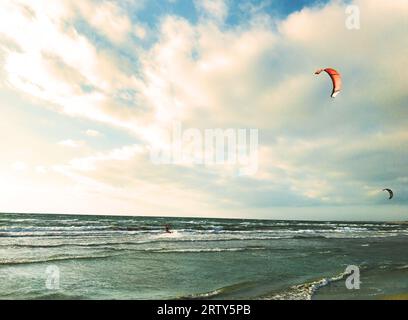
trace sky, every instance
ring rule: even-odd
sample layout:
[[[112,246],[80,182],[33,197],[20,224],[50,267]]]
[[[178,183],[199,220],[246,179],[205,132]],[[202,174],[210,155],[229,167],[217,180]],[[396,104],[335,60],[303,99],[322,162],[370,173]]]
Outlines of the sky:
[[[408,74],[405,70],[408,54],[408,4],[407,0],[295,1],[271,0],[121,0],[57,0],[2,0],[0,4],[0,155],[0,212],[135,215],[327,220],[408,220]],[[257,130],[256,171],[246,175],[237,174],[237,164],[153,163],[151,155],[154,148],[169,148],[168,134],[175,124],[201,132],[210,129]],[[336,99],[330,98],[331,84],[327,75],[314,76],[314,70],[335,67],[343,76],[343,90]],[[396,197],[389,201],[384,188],[393,188]]]

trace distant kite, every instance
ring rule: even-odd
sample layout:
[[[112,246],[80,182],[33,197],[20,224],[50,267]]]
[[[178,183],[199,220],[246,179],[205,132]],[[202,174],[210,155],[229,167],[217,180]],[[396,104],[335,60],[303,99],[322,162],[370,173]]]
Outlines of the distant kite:
[[[333,87],[331,97],[334,98],[339,94],[342,88],[342,81],[340,73],[334,69],[330,68],[325,68],[327,69],[320,69],[315,72],[316,75],[318,75],[324,71],[329,75],[332,81]]]
[[[387,191],[389,194],[389,200],[391,200],[394,196],[394,194],[392,190],[387,188],[388,189],[383,189],[383,191]]]

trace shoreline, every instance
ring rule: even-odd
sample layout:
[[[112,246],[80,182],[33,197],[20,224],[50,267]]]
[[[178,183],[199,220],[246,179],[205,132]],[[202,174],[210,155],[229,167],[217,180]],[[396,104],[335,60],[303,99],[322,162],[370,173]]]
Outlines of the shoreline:
[[[408,299],[408,293],[403,293],[399,294],[389,295],[384,295],[380,297],[379,296],[379,300],[400,300],[407,301]]]

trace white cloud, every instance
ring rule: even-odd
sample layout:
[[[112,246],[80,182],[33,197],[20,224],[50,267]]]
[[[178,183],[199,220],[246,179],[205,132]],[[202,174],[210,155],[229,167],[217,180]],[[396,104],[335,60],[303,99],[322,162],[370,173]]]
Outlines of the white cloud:
[[[48,171],[46,167],[44,166],[36,166],[35,171],[36,169],[36,173],[41,174],[46,174]]]
[[[85,131],[85,134],[90,137],[100,137],[101,135],[101,133],[99,131],[91,129],[89,129]]]
[[[83,16],[89,24],[104,35],[111,41],[115,43],[121,43],[126,40],[132,30],[132,24],[128,16],[122,12],[120,8],[113,2],[103,2],[81,1],[77,4]]]
[[[65,146],[63,147],[75,148],[79,148],[83,146],[84,146],[85,143],[82,141],[78,141],[70,139],[66,139],[68,140],[65,140],[58,142],[58,145]]]
[[[203,15],[208,17],[213,18],[217,21],[221,22],[227,17],[228,11],[227,1],[225,0],[194,0],[195,5],[199,13],[203,14]]]
[[[147,29],[140,25],[138,25],[134,27],[134,33],[137,37],[141,39],[145,39],[145,38],[147,34]]]
[[[90,119],[108,123],[130,129],[135,126],[136,117],[117,110],[114,98],[118,91],[124,88],[138,91],[141,82],[131,75],[127,75],[122,67],[124,62],[117,63],[114,56],[107,51],[98,51],[92,43],[83,35],[79,34],[73,26],[61,28],[68,17],[72,17],[74,10],[63,2],[56,4],[42,7],[30,2],[24,2],[24,9],[18,4],[21,2],[7,1],[5,5],[0,5],[0,16],[5,18],[0,23],[0,33],[16,44],[18,50],[6,49],[4,68],[8,76],[8,83],[28,95],[48,102],[51,106],[61,108],[63,112],[71,115],[86,117]],[[26,16],[26,8],[30,8],[35,16]],[[92,89],[87,91],[84,87]]]
[[[23,172],[27,170],[28,169],[28,165],[24,162],[22,161],[18,161],[12,164],[12,169],[15,171],[19,172]]]

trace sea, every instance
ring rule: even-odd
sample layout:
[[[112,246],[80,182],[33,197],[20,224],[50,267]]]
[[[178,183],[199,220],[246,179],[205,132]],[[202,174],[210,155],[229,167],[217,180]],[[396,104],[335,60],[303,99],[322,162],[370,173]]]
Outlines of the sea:
[[[408,224],[395,222],[299,221],[192,218],[31,214],[1,213],[0,218],[0,299],[144,299],[273,300],[380,299],[390,296],[408,293]],[[171,233],[165,233],[165,224],[170,224]]]

